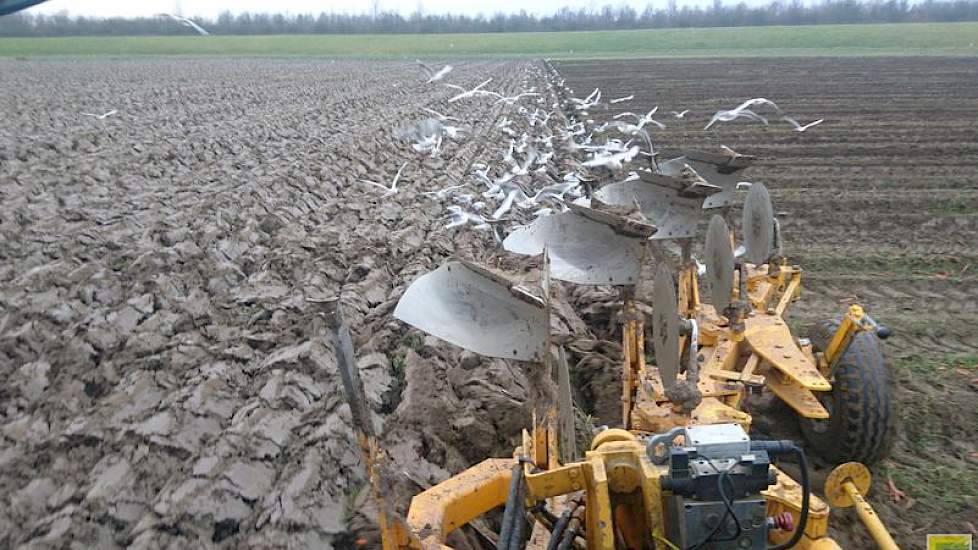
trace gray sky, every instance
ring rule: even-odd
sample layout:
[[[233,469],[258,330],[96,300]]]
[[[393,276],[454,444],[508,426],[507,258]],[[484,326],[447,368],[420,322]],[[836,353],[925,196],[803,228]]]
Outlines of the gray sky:
[[[213,17],[222,11],[241,12],[307,13],[332,12],[369,13],[373,3],[369,0],[139,0],[100,0],[96,1],[62,0],[51,0],[29,9],[30,12],[51,14],[66,11],[74,15],[85,15],[106,17],[115,16],[127,17],[152,15],[156,13],[181,11],[184,16],[202,16]],[[472,15],[479,13],[516,12],[522,9],[535,14],[549,14],[564,6],[575,8],[584,7],[598,8],[607,4],[618,5],[627,4],[642,10],[649,0],[493,0],[489,2],[482,0],[379,0],[381,11],[398,11],[407,15],[422,6],[425,13],[462,13]],[[676,0],[679,5],[706,5],[713,0]],[[668,0],[653,0],[654,5],[658,8],[664,8]],[[748,4],[766,3],[762,0],[747,0]],[[725,3],[732,3],[736,0],[726,0]]]

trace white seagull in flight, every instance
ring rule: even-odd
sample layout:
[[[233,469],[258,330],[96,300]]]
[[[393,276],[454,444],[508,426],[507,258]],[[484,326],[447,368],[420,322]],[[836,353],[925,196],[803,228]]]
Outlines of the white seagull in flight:
[[[167,17],[179,23],[184,26],[191,28],[198,32],[200,34],[206,36],[211,34],[191,20],[177,15],[166,13],[161,13],[156,15],[159,17]]]
[[[798,132],[804,132],[810,128],[819,124],[825,120],[823,119],[819,119],[806,125],[802,125],[792,118],[787,116],[783,116],[782,119],[790,123],[794,128]]]
[[[491,77],[470,90],[466,90],[460,86],[449,84],[445,84],[445,86],[455,89],[461,90],[463,91],[447,101],[451,103],[470,97],[477,95],[490,95],[492,93],[481,89],[492,81]]]
[[[431,67],[419,60],[416,60],[417,64],[421,66],[428,74],[429,78],[425,83],[432,83],[443,79],[447,74],[453,70],[452,65],[445,65],[439,71],[434,71]]]
[[[99,120],[104,120],[108,117],[115,115],[118,111],[114,109],[109,111],[102,114],[88,113],[81,113],[82,116],[88,116],[96,118]]]
[[[372,185],[385,190],[385,192],[381,197],[387,197],[397,193],[397,184],[401,176],[402,171],[406,167],[407,161],[398,170],[392,182],[390,188],[384,185],[376,182],[361,179],[360,182]]]

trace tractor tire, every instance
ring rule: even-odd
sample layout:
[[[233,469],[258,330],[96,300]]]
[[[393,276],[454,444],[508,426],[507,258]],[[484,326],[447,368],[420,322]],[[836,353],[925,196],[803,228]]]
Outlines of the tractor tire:
[[[799,417],[803,435],[815,452],[826,461],[837,464],[854,460],[870,466],[882,459],[889,452],[890,440],[891,404],[889,382],[879,339],[872,332],[858,332],[835,368],[831,392],[816,392],[820,401],[830,413],[830,418],[823,421]],[[840,324],[840,320],[830,320],[821,323],[812,330],[809,337],[815,350],[823,352]]]

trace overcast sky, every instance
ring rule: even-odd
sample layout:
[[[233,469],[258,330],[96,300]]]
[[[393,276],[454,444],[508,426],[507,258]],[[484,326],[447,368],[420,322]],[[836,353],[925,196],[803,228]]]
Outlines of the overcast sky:
[[[30,12],[50,14],[65,11],[75,15],[85,15],[105,17],[118,16],[129,17],[150,15],[162,12],[181,12],[185,16],[200,16],[213,17],[223,11],[239,12],[298,13],[340,12],[357,13],[369,13],[372,8],[372,0],[130,0],[99,0],[95,1],[63,0],[51,0],[29,9]],[[598,8],[607,4],[618,5],[628,4],[640,10],[651,0],[493,0],[488,2],[484,0],[379,0],[380,11],[397,11],[407,15],[422,6],[424,13],[462,13],[472,15],[480,13],[517,12],[522,9],[535,14],[549,14],[564,6],[575,8],[584,7]],[[677,5],[709,5],[713,0],[677,0]],[[653,4],[658,8],[664,8],[668,0],[654,0]],[[749,5],[764,4],[765,0],[746,0]],[[726,4],[736,0],[725,0]]]

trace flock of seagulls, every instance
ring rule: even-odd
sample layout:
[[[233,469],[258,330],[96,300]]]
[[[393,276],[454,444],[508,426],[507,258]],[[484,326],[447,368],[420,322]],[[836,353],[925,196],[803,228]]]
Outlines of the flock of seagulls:
[[[418,64],[424,71],[425,84],[437,84],[456,93],[444,101],[449,105],[464,101],[487,101],[508,107],[492,127],[508,140],[507,145],[480,162],[473,163],[468,174],[448,187],[422,193],[428,199],[445,204],[444,229],[467,228],[490,232],[501,243],[500,227],[566,211],[573,204],[590,207],[590,194],[596,181],[630,181],[639,178],[640,171],[659,172],[652,134],[667,127],[657,118],[659,105],[645,112],[620,111],[604,123],[596,123],[590,112],[633,101],[634,94],[603,101],[601,90],[596,88],[585,97],[574,97],[562,80],[547,80],[551,93],[545,94],[533,87],[513,93],[503,93],[490,90],[493,79],[487,78],[471,88],[444,81],[454,69],[450,64],[436,70],[418,60]],[[446,141],[465,138],[470,132],[458,119],[432,107],[420,107],[427,118],[395,131],[396,138],[410,143],[415,151],[438,157]],[[761,97],[749,99],[731,109],[716,111],[703,129],[708,130],[718,124],[741,119],[767,124],[769,115],[761,114],[771,109],[798,132],[804,132],[822,123],[822,118],[804,125],[785,115],[773,101]],[[389,185],[363,179],[359,181],[383,191],[382,198],[396,194],[405,166],[404,162]],[[559,151],[577,157],[573,169],[564,174],[555,173],[551,161]],[[675,120],[689,120],[692,110],[668,111]],[[724,153],[735,159],[740,154],[722,145]],[[693,172],[688,179],[710,184]],[[565,115],[560,124],[552,123],[558,113]],[[749,188],[750,182],[739,182],[737,190]],[[547,97],[557,97],[557,102],[547,105]]]

